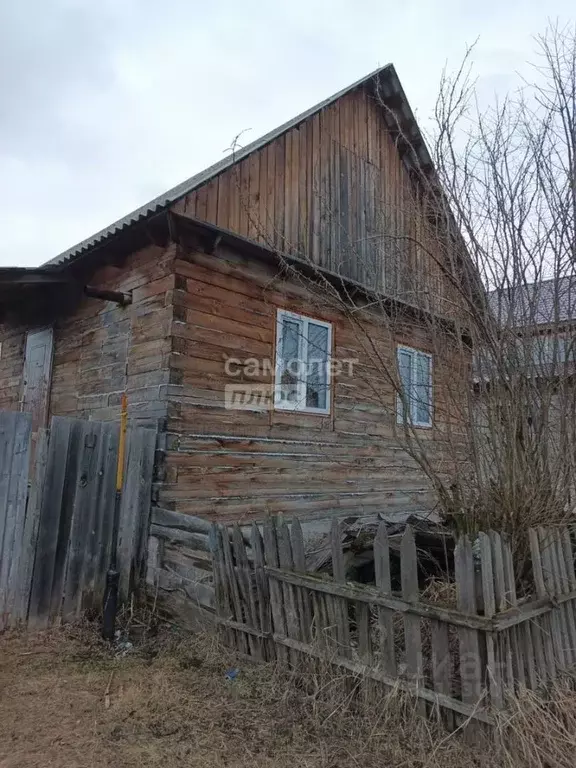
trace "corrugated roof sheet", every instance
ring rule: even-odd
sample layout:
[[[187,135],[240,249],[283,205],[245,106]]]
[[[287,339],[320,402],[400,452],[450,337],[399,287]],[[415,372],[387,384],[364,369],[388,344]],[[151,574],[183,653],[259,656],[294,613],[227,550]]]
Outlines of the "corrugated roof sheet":
[[[576,276],[567,276],[556,279],[546,280],[521,286],[515,286],[509,289],[499,289],[492,291],[489,295],[489,304],[501,324],[516,327],[532,325],[544,325],[559,322],[564,322],[576,319]]]
[[[50,260],[46,264],[63,266],[135,223],[144,220],[165,209],[170,205],[255,151],[259,149],[351,91],[374,78],[385,76],[384,84],[394,93],[398,93],[403,101],[402,113],[404,117],[412,122],[417,136],[421,137],[392,63],[376,70],[258,139],[199,173],[193,176],[83,241]],[[429,162],[423,140],[419,151],[427,156],[421,159]]]

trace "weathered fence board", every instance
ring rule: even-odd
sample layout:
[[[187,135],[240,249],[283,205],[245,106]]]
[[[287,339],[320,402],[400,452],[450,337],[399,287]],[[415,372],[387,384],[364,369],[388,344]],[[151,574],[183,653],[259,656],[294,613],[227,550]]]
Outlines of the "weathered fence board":
[[[156,430],[139,427],[128,429],[125,468],[125,481],[122,496],[118,544],[118,566],[120,574],[120,597],[125,600],[136,578],[143,574],[144,566],[144,557],[146,549],[150,518],[151,483],[154,469],[156,442]]]
[[[25,529],[31,430],[31,418],[29,414],[8,413],[0,412],[0,630],[20,619],[23,607],[22,597],[19,593],[20,575],[22,571],[26,572],[26,556]]]
[[[20,622],[27,620],[39,525],[42,498],[45,483],[48,452],[49,432],[45,429],[39,429],[36,440],[34,464],[26,513],[22,551],[22,568],[17,586],[18,597],[13,616],[13,621]]]
[[[393,612],[386,607],[378,607],[378,619],[380,646],[380,654],[381,662],[387,674],[391,676],[396,676],[396,667]],[[391,596],[390,557],[388,537],[385,523],[380,523],[374,543],[374,560],[376,585],[382,594]]]

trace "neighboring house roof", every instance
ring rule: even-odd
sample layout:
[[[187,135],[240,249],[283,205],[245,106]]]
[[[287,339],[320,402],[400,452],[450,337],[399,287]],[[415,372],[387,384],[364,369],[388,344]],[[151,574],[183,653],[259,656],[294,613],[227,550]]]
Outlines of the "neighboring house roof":
[[[576,275],[557,278],[510,288],[497,289],[489,293],[489,303],[500,324],[512,327],[523,327],[531,325],[546,325],[554,323],[576,320]]]
[[[407,163],[417,161],[420,167],[431,168],[432,163],[423,138],[407,100],[393,65],[389,64],[376,70],[246,146],[159,196],[51,260],[46,264],[63,266],[76,259],[132,225],[149,218],[165,210],[172,204],[235,164],[266,145],[355,89],[372,80],[376,82],[383,99],[394,99],[393,110],[403,127],[403,134],[408,138],[409,142],[404,158]],[[385,118],[392,122],[392,118],[385,111]],[[415,153],[417,157],[410,157]]]

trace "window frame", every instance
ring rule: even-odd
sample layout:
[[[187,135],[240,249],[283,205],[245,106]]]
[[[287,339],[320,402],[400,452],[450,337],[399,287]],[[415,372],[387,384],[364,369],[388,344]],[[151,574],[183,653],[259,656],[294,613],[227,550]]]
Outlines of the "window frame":
[[[305,413],[325,416],[331,414],[332,394],[332,383],[331,370],[333,329],[332,323],[283,309],[277,309],[274,378],[274,409],[291,412]],[[327,329],[327,359],[326,408],[316,408],[305,405],[306,401],[306,390],[307,382],[303,380],[298,380],[298,398],[294,404],[281,399],[282,350],[284,319],[296,321],[302,324],[301,329],[298,354],[300,361],[306,361],[308,349],[308,327],[309,323],[323,327]]]
[[[411,377],[412,387],[415,388],[418,355],[427,358],[429,363],[429,385],[430,391],[429,414],[429,421],[425,422],[415,419],[413,411],[417,410],[417,398],[408,392],[409,404],[408,424],[414,427],[426,429],[430,429],[433,427],[434,393],[433,358],[433,354],[402,344],[398,344],[396,348],[396,362],[401,383],[399,356],[400,352],[408,353],[411,357]],[[397,424],[404,425],[405,421],[404,412],[404,404],[400,393],[397,393]]]

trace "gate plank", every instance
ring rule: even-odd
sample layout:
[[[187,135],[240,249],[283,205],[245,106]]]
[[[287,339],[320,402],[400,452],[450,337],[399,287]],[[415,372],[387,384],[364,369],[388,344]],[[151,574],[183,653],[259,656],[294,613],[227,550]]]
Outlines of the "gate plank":
[[[119,440],[119,426],[115,423],[103,423],[102,428],[102,448],[99,465],[98,472],[102,474],[102,485],[96,511],[96,524],[94,528],[94,534],[90,542],[90,554],[86,572],[87,590],[91,590],[93,604],[101,607],[105,593],[106,575],[110,563],[115,494],[117,459]]]
[[[136,427],[128,429],[127,438],[127,447],[120,513],[117,559],[120,576],[120,597],[125,600],[141,575],[145,545],[142,531],[147,530],[151,504],[151,493],[156,437],[156,431],[142,427]]]
[[[54,557],[54,565],[52,585],[48,620],[52,622],[61,617],[62,606],[68,561],[70,533],[74,509],[74,502],[76,491],[80,478],[80,468],[81,450],[84,434],[84,422],[74,419],[71,424],[66,473],[64,480],[61,509],[59,520],[59,528]]]
[[[67,569],[63,591],[62,618],[67,621],[79,618],[82,605],[82,577],[86,556],[86,551],[92,527],[91,510],[95,496],[94,481],[98,458],[98,446],[100,441],[101,425],[97,422],[87,422],[83,424],[79,444],[80,454],[77,481],[73,490],[72,516],[68,546]]]
[[[49,615],[55,566],[55,561],[60,529],[60,520],[67,468],[69,444],[73,420],[62,417],[53,417],[51,423],[45,486],[41,504],[37,549],[33,573],[29,612],[29,626],[36,627],[48,626]]]
[[[30,456],[31,418],[29,414],[13,413],[3,413],[0,431],[0,440],[3,444],[0,471],[0,522],[0,558],[0,628],[14,624],[20,617],[14,615],[20,579],[22,559],[22,549],[28,486],[28,476]]]
[[[15,614],[22,622],[27,620],[38,534],[40,517],[40,507],[46,475],[49,433],[47,429],[40,429],[38,433],[35,451],[35,463],[26,513],[26,517],[23,535],[22,553],[23,561],[15,609]]]

